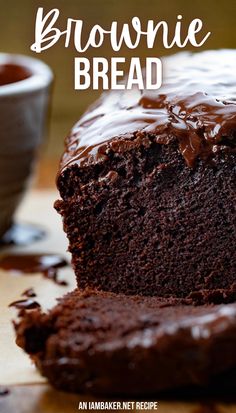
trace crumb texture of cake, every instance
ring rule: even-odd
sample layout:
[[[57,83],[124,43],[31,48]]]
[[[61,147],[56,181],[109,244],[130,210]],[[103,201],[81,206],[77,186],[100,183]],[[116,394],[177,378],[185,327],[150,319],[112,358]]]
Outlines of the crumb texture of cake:
[[[63,225],[69,241],[69,249],[79,288],[90,287],[118,293],[162,296],[167,297],[194,298],[197,303],[227,303],[236,300],[236,218],[236,99],[235,84],[236,50],[222,50],[197,53],[181,53],[163,59],[164,85],[157,91],[112,91],[103,95],[85,114],[75,126],[66,141],[66,146],[57,180],[61,198],[54,205],[63,218]]]
[[[202,388],[206,387],[218,377],[236,367],[235,341],[236,337],[236,304],[194,306],[185,304],[181,300],[150,297],[125,296],[112,293],[94,291],[87,289],[83,292],[76,290],[62,298],[57,306],[47,313],[42,313],[39,309],[24,312],[19,321],[15,325],[18,345],[28,352],[40,371],[56,388],[68,391],[110,395],[145,395],[190,386]]]

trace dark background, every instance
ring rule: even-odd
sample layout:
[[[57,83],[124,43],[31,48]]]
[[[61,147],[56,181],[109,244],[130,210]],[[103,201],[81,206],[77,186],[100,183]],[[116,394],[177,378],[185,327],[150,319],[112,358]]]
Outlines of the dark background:
[[[22,53],[40,58],[50,65],[55,75],[54,90],[53,94],[48,138],[42,152],[41,159],[57,162],[63,150],[63,139],[78,118],[88,105],[98,96],[99,92],[91,90],[81,91],[73,91],[74,64],[73,59],[77,54],[73,47],[65,49],[63,39],[59,40],[58,44],[41,54],[37,54],[30,51],[30,46],[34,41],[34,28],[36,12],[38,7],[44,7],[46,12],[55,7],[60,9],[59,27],[65,30],[66,18],[84,19],[86,33],[95,23],[108,28],[113,19],[119,22],[130,22],[133,16],[138,16],[144,24],[149,18],[157,22],[163,19],[167,21],[173,32],[177,15],[182,13],[186,28],[192,19],[197,17],[202,19],[204,24],[204,33],[209,31],[213,33],[201,49],[220,48],[236,48],[236,0],[197,0],[193,1],[179,0],[60,0],[43,0],[39,1],[33,0],[0,0],[0,37],[1,51],[5,52]],[[165,50],[159,40],[154,50],[148,50],[142,45],[135,51],[124,49],[116,55],[106,43],[95,55],[107,57],[114,55],[127,57],[138,56],[159,56],[175,52],[177,49]],[[92,49],[85,56],[90,57],[96,52]]]

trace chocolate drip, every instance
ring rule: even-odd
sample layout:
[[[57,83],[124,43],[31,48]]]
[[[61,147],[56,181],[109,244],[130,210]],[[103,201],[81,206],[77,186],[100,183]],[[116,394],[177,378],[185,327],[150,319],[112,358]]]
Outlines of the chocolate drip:
[[[68,282],[64,280],[59,280],[58,277],[58,268],[54,267],[50,267],[52,268],[49,268],[45,271],[43,273],[44,276],[49,279],[53,281],[57,284],[63,286],[67,286],[68,284]]]
[[[0,386],[0,397],[9,395],[10,391],[9,389],[3,386]]]
[[[17,245],[29,245],[33,242],[39,241],[40,240],[44,238],[46,234],[44,230],[41,229],[36,226],[28,224],[25,224],[13,223],[11,227],[9,229],[3,236],[0,241],[0,246]]]
[[[109,145],[115,138],[121,140],[128,140],[138,132],[156,135],[156,142],[162,144],[169,144],[172,138],[178,139],[179,149],[189,167],[193,167],[197,158],[207,160],[213,157],[217,151],[227,146],[228,150],[235,148],[236,120],[236,94],[235,89],[236,77],[235,73],[236,61],[236,50],[220,50],[218,51],[207,51],[200,53],[181,53],[163,59],[163,69],[164,77],[162,87],[157,91],[140,91],[136,89],[129,91],[113,91],[103,94],[99,101],[82,117],[72,130],[71,134],[67,139],[67,150],[61,162],[61,171],[74,164],[82,166],[102,161],[109,150]]]
[[[40,304],[36,301],[33,300],[29,298],[28,299],[18,300],[13,302],[9,304],[9,307],[14,307],[21,310],[28,310],[33,309],[40,308]]]
[[[21,274],[25,274],[42,273],[44,277],[48,278],[52,280],[59,285],[67,285],[67,282],[63,280],[58,280],[58,269],[64,267],[68,265],[67,261],[61,256],[57,254],[17,254],[15,255],[9,255],[3,256],[0,260],[0,268],[4,270],[10,271],[14,271]]]
[[[26,289],[21,295],[22,296],[29,297],[27,298],[32,298],[37,296],[36,293],[35,293],[33,288],[28,288],[30,289]]]

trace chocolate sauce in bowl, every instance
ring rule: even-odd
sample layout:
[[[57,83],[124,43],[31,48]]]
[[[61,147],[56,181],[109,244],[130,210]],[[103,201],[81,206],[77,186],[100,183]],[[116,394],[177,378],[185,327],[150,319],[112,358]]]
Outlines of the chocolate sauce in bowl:
[[[29,298],[28,299],[24,299],[15,301],[9,304],[9,307],[13,307],[20,310],[29,310],[39,308],[41,307],[39,303],[36,301]]]
[[[225,145],[230,149],[235,144],[236,130],[236,50],[219,50],[217,51],[206,51],[199,53],[191,53],[185,52],[163,58],[163,83],[160,89],[154,91],[134,89],[130,90],[112,91],[103,94],[99,100],[86,112],[73,128],[66,142],[66,151],[61,162],[61,172],[75,164],[84,166],[102,161],[107,155],[114,139],[124,142],[134,138],[139,133],[154,135],[157,143],[167,145],[171,142],[171,138],[177,139],[179,150],[189,167],[193,167],[197,158],[207,160]]]
[[[27,68],[9,62],[9,63],[4,64],[0,64],[0,86],[4,86],[9,84],[18,82],[26,79],[30,77],[32,74]]]
[[[19,274],[24,275],[38,273],[42,273],[44,277],[50,279],[59,285],[67,286],[67,282],[63,280],[62,281],[58,279],[58,269],[65,267],[68,265],[67,261],[61,255],[57,254],[40,254],[37,253],[33,254],[10,254],[0,257],[0,269],[8,271],[13,271]]]

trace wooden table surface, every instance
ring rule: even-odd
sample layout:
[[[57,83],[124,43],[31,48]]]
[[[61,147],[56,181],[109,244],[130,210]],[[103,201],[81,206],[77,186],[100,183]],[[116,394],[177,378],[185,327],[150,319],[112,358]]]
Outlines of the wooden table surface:
[[[11,386],[9,395],[0,398],[0,413],[70,413],[90,411],[97,412],[106,411],[104,410],[82,410],[78,409],[80,402],[84,402],[104,400],[105,399],[94,399],[84,396],[80,396],[56,391],[46,384],[40,384],[42,385]],[[158,400],[158,406],[157,410],[128,410],[135,413],[140,412],[175,413],[235,413],[235,405],[228,403],[215,403],[208,401],[198,401],[194,402]],[[116,412],[121,412],[121,410],[116,410]]]
[[[66,292],[49,281],[42,281],[40,277],[28,279],[21,277],[15,282],[11,277],[4,281],[4,276],[1,281],[0,290],[4,296],[0,303],[0,385],[5,386],[9,389],[9,394],[0,397],[0,413],[72,413],[78,411],[79,402],[95,400],[82,395],[78,396],[56,391],[47,384],[34,372],[29,367],[29,359],[14,345],[14,338],[9,326],[12,315],[7,315],[4,319],[4,311],[7,311],[7,303],[12,297],[17,298],[23,287],[34,285],[38,294],[46,301],[50,301],[52,295],[60,296]],[[54,177],[58,162],[43,162],[38,169],[38,177],[34,186],[38,188],[29,194],[20,209],[17,219],[38,224],[48,228],[49,236],[45,241],[30,246],[29,250],[40,252],[44,250],[64,253],[66,249],[66,240],[62,231],[60,219],[53,210],[53,201],[57,196],[54,184]],[[151,410],[161,413],[236,413],[236,404],[219,402],[213,403],[206,400],[196,400],[189,402],[186,397],[186,401],[167,400],[157,399],[159,404],[157,410]],[[70,272],[71,282],[69,289],[73,289],[74,275]],[[5,323],[1,323],[1,313]],[[102,411],[86,409],[82,411]],[[13,373],[10,371],[13,363]],[[142,411],[134,409],[134,412]],[[14,293],[14,284],[16,288]]]

